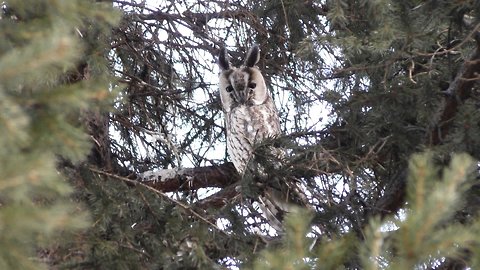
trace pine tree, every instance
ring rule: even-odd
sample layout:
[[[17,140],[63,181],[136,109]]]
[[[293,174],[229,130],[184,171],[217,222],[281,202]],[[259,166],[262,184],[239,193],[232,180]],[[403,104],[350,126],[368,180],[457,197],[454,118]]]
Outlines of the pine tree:
[[[74,199],[83,203],[91,215],[92,225],[73,240],[52,251],[50,265],[80,269],[220,269],[226,267],[252,268],[347,269],[458,269],[478,266],[478,172],[470,169],[471,162],[466,155],[479,160],[478,77],[480,72],[479,5],[476,1],[391,1],[385,0],[275,1],[168,1],[157,3],[109,0],[125,14],[108,45],[98,46],[96,19],[107,17],[93,3],[83,4],[83,14],[96,14],[83,27],[63,25],[69,34],[90,44],[63,64],[35,70],[27,82],[11,81],[16,88],[39,87],[38,79],[50,79],[50,84],[73,88],[72,79],[60,81],[51,79],[52,70],[88,70],[100,74],[106,71],[95,61],[105,57],[110,62],[110,70],[123,84],[110,112],[90,109],[79,120],[73,96],[61,109],[67,123],[84,123],[93,147],[75,145],[61,137],[35,136],[35,141],[50,139],[41,152],[59,155],[60,168],[75,186]],[[285,218],[286,236],[272,233],[258,207],[252,202],[260,192],[254,176],[244,178],[237,174],[225,154],[225,134],[215,78],[215,59],[221,46],[233,47],[231,58],[235,63],[252,43],[259,44],[262,56],[259,63],[279,109],[284,136],[259,144],[257,155],[265,167],[276,162],[264,149],[272,146],[284,148],[286,153],[284,167],[271,169],[272,179],[294,179],[300,183],[310,204]],[[25,15],[14,9],[5,9],[15,15],[1,21],[17,25]],[[25,102],[29,106],[24,114],[37,116],[37,103]],[[107,97],[86,91],[82,101]],[[49,126],[36,119],[29,122],[37,130]],[[74,162],[81,156],[75,149],[88,153],[85,162]],[[6,98],[17,100],[30,97],[13,93]],[[82,81],[89,90],[99,89]],[[7,138],[22,140],[22,136],[13,135]],[[31,147],[21,146],[22,153]],[[78,29],[83,37],[74,36]]]
[[[452,259],[465,260],[467,251],[471,251],[470,256],[476,259],[479,255],[473,247],[479,245],[478,232],[480,219],[468,224],[451,223],[455,214],[460,208],[464,202],[464,193],[471,184],[471,178],[474,167],[474,163],[468,155],[462,154],[453,156],[450,166],[441,173],[434,161],[431,153],[415,154],[410,160],[409,173],[407,209],[401,215],[391,216],[382,221],[377,218],[371,219],[369,224],[364,229],[364,240],[356,239],[348,234],[339,238],[328,239],[312,246],[312,239],[307,238],[308,230],[308,219],[303,218],[309,214],[301,211],[292,214],[287,220],[288,234],[281,248],[266,251],[257,259],[254,269],[339,269],[341,265],[348,265],[349,256],[353,256],[355,248],[359,253],[360,265],[361,269],[434,269],[446,260]],[[478,268],[476,260],[471,265],[472,269]]]
[[[79,119],[81,112],[92,108],[91,104],[102,103],[109,95],[110,87],[106,75],[96,76],[98,71],[91,69],[88,76],[81,68],[83,63],[87,61],[94,63],[95,59],[85,56],[89,42],[85,40],[85,34],[95,21],[98,29],[107,30],[108,25],[114,21],[113,12],[104,6],[96,5],[97,9],[91,9],[92,4],[84,1],[10,1],[2,4],[2,13],[0,21],[0,128],[1,132],[0,176],[0,269],[39,269],[45,266],[51,245],[61,243],[80,229],[85,229],[91,221],[87,212],[69,198],[73,189],[57,166],[60,157],[71,162],[77,162],[89,152],[90,143]]]

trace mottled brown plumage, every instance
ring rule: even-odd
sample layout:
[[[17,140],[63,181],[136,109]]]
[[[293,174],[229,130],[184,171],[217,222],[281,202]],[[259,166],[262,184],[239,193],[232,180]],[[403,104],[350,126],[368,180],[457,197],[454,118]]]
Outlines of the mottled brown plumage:
[[[243,174],[249,161],[252,157],[254,144],[260,142],[266,138],[275,136],[280,134],[280,127],[278,114],[272,99],[266,87],[264,79],[260,71],[255,65],[259,59],[259,50],[258,46],[253,46],[247,55],[244,65],[237,68],[231,66],[226,50],[222,50],[219,60],[219,65],[221,69],[219,86],[222,105],[225,114],[225,118],[227,135],[227,150],[231,159],[239,173]]]
[[[219,64],[221,71],[219,78],[220,95],[225,116],[227,139],[227,151],[236,169],[242,176],[245,172],[248,164],[254,153],[254,145],[267,138],[279,135],[281,131],[278,114],[272,99],[266,86],[265,81],[259,69],[255,66],[259,60],[259,48],[255,45],[250,49],[242,66],[238,67],[232,67],[229,61],[227,51],[223,49],[219,57]],[[279,233],[283,231],[281,218],[286,210],[286,200],[278,199],[273,189],[266,187],[258,199],[259,205],[271,225]],[[260,170],[252,173],[266,179],[267,176],[262,166],[253,166]]]

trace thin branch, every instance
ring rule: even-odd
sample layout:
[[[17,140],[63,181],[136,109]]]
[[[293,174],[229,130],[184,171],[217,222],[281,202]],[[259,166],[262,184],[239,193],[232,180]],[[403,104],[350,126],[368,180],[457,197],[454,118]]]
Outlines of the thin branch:
[[[434,57],[435,56],[447,54],[452,53],[456,51],[463,46],[466,42],[470,41],[473,36],[474,39],[480,29],[480,23],[474,27],[474,28],[461,42],[449,49],[444,50],[440,51],[436,51],[432,53],[419,53],[421,52],[416,53],[416,55],[423,56],[430,56]]]
[[[477,41],[477,46],[475,50],[468,59],[464,61],[455,78],[450,84],[449,88],[445,92],[445,98],[442,105],[439,110],[430,130],[427,134],[426,140],[429,140],[431,145],[439,145],[443,143],[443,139],[448,135],[453,119],[458,111],[458,106],[470,96],[472,88],[477,80],[476,78],[480,72],[480,35],[478,32],[474,34]],[[369,215],[374,215],[379,214],[382,216],[397,212],[403,205],[405,199],[406,187],[406,181],[407,169],[405,168],[392,178],[390,185],[385,188],[384,194],[377,202]],[[478,24],[475,29],[480,27]]]
[[[222,230],[206,218],[201,215],[192,209],[188,206],[170,197],[163,192],[141,182],[124,177],[120,176],[110,173],[99,170],[95,168],[90,167],[89,169],[93,172],[107,176],[113,178],[118,179],[136,186],[141,186],[157,194],[163,198],[179,206],[203,222],[217,230],[228,237],[232,236]]]

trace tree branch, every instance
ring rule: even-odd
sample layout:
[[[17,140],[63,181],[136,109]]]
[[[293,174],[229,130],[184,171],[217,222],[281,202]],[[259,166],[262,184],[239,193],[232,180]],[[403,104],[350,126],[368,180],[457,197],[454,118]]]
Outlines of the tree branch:
[[[430,145],[434,146],[443,144],[443,140],[448,134],[452,125],[452,121],[458,111],[459,105],[470,97],[472,88],[477,80],[477,78],[480,73],[480,34],[478,31],[474,36],[477,43],[475,50],[463,64],[459,70],[455,78],[450,84],[448,88],[445,92],[445,98],[442,105],[439,110],[431,129],[427,134]],[[404,203],[406,191],[406,187],[407,167],[399,172],[385,189],[384,196],[378,200],[372,212],[368,215],[374,215],[379,214],[383,216],[388,214],[397,212],[402,207]]]
[[[159,191],[159,190],[140,182],[124,177],[113,174],[96,169],[97,168],[89,167],[90,171],[123,181],[136,186],[142,186],[160,196],[164,199],[173,203],[178,206],[187,211],[194,216],[199,220],[205,223],[211,227],[215,229],[226,236],[230,236],[205,217],[195,211],[187,205],[168,196],[163,192]]]
[[[458,111],[458,106],[471,95],[471,89],[477,80],[480,73],[480,33],[476,32],[474,36],[477,43],[476,49],[460,68],[455,78],[445,92],[445,98],[441,107],[437,115],[434,119],[438,119],[434,124],[430,132],[430,145],[439,145],[448,134],[452,125],[452,120]]]
[[[238,181],[240,177],[236,171],[232,163],[228,162],[223,164],[210,166],[192,168],[178,169],[173,169],[153,171],[146,172],[136,177],[144,184],[163,192],[198,190],[200,188],[213,187],[224,188]]]

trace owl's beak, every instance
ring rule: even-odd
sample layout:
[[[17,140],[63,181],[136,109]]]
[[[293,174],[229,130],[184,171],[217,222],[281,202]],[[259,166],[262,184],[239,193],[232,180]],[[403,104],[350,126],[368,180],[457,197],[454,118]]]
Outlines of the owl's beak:
[[[234,95],[237,102],[241,104],[245,104],[247,102],[248,98],[248,89],[245,87],[241,87],[243,88],[235,89],[234,91]]]

